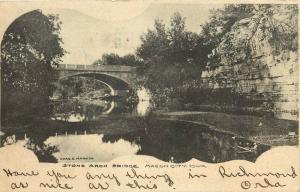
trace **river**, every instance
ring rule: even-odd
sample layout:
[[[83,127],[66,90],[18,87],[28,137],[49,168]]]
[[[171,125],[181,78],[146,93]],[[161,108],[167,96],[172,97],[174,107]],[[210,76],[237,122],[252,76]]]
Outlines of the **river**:
[[[269,149],[268,146],[258,144],[243,138],[240,138],[232,134],[213,130],[209,125],[193,122],[173,120],[160,117],[151,113],[151,105],[149,93],[144,89],[140,89],[137,94],[139,99],[134,103],[129,101],[128,98],[92,99],[73,98],[53,101],[52,106],[54,113],[47,122],[40,122],[23,129],[13,132],[8,132],[1,136],[2,138],[1,145],[21,145],[33,151],[41,162],[107,162],[115,158],[128,155],[148,155],[167,162],[180,163],[188,161],[194,158],[202,161],[216,163],[236,159],[245,159],[251,161],[255,161],[260,154]]]

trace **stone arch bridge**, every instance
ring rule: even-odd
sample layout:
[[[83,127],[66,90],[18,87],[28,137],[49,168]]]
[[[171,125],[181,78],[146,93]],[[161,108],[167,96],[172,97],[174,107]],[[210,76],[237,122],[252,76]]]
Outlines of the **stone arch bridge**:
[[[120,95],[118,96],[126,95],[133,86],[136,78],[136,67],[120,65],[84,65],[64,64],[59,64],[59,66],[55,69],[59,71],[58,80],[75,76],[91,77],[96,79],[107,85],[111,90],[111,95],[115,96]]]

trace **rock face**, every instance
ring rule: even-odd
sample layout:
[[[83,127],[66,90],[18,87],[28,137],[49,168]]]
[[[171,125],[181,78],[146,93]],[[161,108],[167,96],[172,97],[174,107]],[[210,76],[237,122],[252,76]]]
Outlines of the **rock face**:
[[[272,112],[275,117],[285,119],[298,120],[298,52],[282,48],[279,53],[274,54],[274,48],[269,39],[261,36],[271,36],[271,34],[265,34],[266,32],[259,29],[253,34],[250,20],[245,20],[240,21],[234,25],[228,35],[230,42],[224,40],[214,52],[220,56],[220,62],[216,69],[204,71],[202,75],[203,86],[207,89],[217,90],[224,89],[228,89],[232,93],[236,95],[241,95],[250,100],[244,107],[251,107],[257,110]],[[247,45],[250,49],[251,56],[248,57],[243,45]],[[228,50],[229,43],[232,47]],[[241,49],[234,49],[233,47],[238,47]]]

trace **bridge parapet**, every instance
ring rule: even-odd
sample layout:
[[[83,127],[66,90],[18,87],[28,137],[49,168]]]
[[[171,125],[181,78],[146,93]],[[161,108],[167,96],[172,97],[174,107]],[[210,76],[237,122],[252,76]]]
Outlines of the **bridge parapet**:
[[[85,65],[67,64],[59,64],[57,70],[69,70],[86,71],[104,71],[121,72],[134,72],[136,71],[136,67],[120,65]]]

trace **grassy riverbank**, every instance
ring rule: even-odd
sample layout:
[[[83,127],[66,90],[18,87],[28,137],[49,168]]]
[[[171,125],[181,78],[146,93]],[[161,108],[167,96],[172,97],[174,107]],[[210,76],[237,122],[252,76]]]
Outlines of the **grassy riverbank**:
[[[181,111],[176,111],[174,112],[156,112],[157,115],[172,119],[192,121],[205,123],[213,126],[217,129],[222,130],[229,131],[244,137],[248,138],[257,142],[266,144],[274,146],[287,145],[298,145],[298,122],[289,120],[277,119],[269,117],[264,117],[245,115],[228,114],[224,113],[212,112]],[[295,134],[295,136],[292,135]]]

